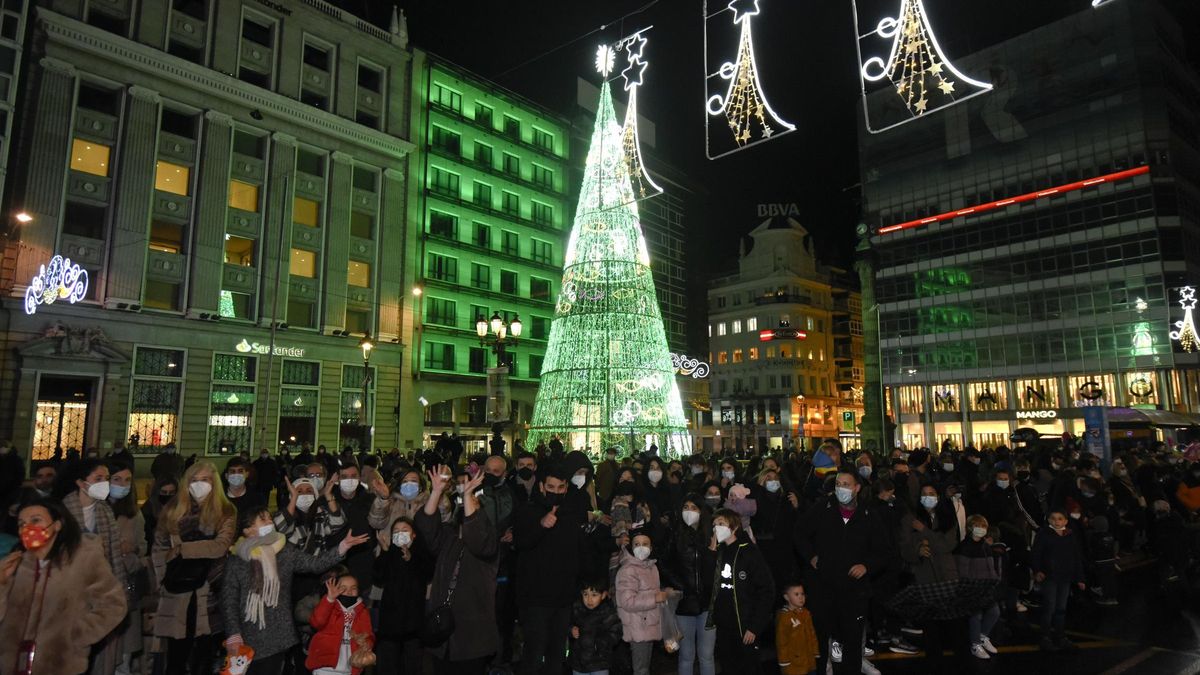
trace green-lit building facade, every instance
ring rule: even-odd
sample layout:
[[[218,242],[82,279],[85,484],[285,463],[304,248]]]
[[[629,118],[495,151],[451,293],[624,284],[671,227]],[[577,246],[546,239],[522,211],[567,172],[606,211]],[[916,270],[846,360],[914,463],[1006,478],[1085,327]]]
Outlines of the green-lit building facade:
[[[569,123],[564,119],[453,64],[417,50],[414,55],[413,136],[418,140],[410,218],[418,232],[420,275],[414,295],[419,316],[414,339],[414,391],[425,407],[425,433],[427,437],[446,431],[459,434],[476,448],[491,428],[486,415],[486,370],[497,365],[497,358],[475,334],[476,319],[499,313],[508,320],[519,317],[524,327],[519,343],[507,349],[513,425],[508,433],[520,436],[530,417],[554,311],[573,206],[568,168]]]

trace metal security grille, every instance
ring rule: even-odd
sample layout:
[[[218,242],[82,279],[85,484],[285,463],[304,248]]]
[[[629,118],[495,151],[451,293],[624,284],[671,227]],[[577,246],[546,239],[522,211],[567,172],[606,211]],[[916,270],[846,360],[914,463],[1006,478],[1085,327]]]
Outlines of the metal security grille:
[[[84,448],[88,407],[87,403],[43,401],[37,403],[37,415],[31,459],[38,460],[52,459],[57,449],[61,449],[63,454],[72,449],[82,452]]]
[[[252,449],[256,394],[255,381],[257,361],[255,357],[235,354],[215,354],[213,364],[213,385],[210,399],[207,450],[211,454],[227,455]]]

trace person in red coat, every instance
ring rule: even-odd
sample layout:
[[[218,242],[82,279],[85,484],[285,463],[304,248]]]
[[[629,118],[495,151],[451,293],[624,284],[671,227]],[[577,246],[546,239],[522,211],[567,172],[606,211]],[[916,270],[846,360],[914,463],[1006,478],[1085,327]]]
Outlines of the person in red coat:
[[[330,578],[326,583],[326,596],[313,611],[310,618],[310,623],[316,632],[311,639],[305,666],[315,675],[360,675],[362,669],[351,667],[351,658],[361,649],[372,650],[375,641],[369,613],[359,597],[358,582],[354,576],[344,575],[335,580]],[[362,642],[355,638],[366,636]]]

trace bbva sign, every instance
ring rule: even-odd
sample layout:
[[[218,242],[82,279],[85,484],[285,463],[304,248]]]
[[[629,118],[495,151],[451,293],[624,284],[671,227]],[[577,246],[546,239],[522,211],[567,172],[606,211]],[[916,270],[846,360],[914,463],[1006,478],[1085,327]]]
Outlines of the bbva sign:
[[[757,205],[758,217],[794,216],[798,217],[801,215],[797,204],[793,203],[770,203]]]

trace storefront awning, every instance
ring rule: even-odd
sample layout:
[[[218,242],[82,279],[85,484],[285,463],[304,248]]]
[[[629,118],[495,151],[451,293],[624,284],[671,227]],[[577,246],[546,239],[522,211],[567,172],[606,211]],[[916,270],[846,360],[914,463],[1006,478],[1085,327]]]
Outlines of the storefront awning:
[[[1200,417],[1164,410],[1115,407],[1108,410],[1108,417],[1110,424],[1145,424],[1157,427],[1183,427],[1200,426]]]

